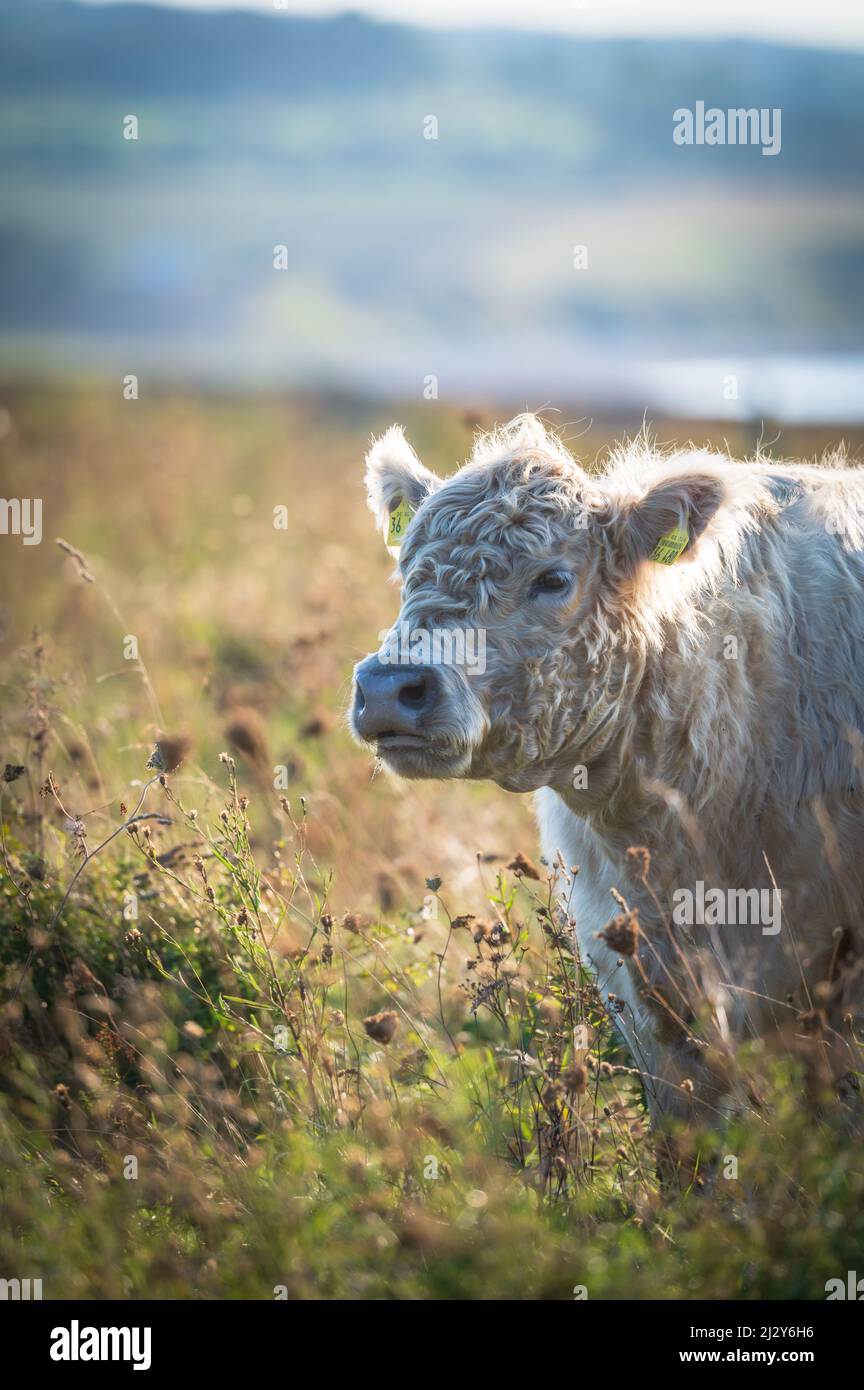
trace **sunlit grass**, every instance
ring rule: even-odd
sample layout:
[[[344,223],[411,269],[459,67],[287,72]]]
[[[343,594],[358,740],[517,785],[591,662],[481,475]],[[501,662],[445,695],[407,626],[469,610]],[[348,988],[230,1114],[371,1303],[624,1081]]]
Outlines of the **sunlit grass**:
[[[360,487],[363,444],[392,414],[339,402],[187,400],[127,403],[95,393],[14,397],[2,446],[9,493],[44,497],[45,541],[33,548],[4,537],[1,562],[16,584],[4,659],[2,824],[0,1078],[0,1270],[43,1279],[45,1297],[574,1298],[705,1297],[822,1298],[826,1281],[860,1265],[864,1170],[841,1115],[814,1090],[804,1063],[751,1048],[736,1061],[750,1100],[715,1133],[678,1136],[679,1169],[660,1184],[637,1079],[551,905],[526,805],[489,787],[403,784],[377,776],[342,727],[350,667],[394,614],[397,598]],[[445,469],[468,450],[472,422],[444,406],[436,413],[405,411],[424,452]],[[580,443],[589,462],[609,436],[592,428]],[[790,439],[787,452],[814,452],[820,439]],[[286,506],[288,530],[273,527],[273,508]],[[81,558],[54,546],[58,534]]]

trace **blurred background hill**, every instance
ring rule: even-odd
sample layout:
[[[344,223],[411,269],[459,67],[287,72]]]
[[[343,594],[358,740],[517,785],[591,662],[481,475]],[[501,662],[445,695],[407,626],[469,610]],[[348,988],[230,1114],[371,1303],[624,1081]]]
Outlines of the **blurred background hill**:
[[[516,398],[533,407],[560,398],[597,408],[629,407],[719,418],[860,419],[864,397],[860,329],[864,317],[863,54],[732,40],[593,38],[498,30],[425,30],[347,14],[330,18],[35,0],[26,5],[0,0],[0,158],[5,196],[0,214],[0,369],[6,375],[89,373],[253,388],[312,387],[421,399],[426,378],[436,376],[442,398]],[[672,142],[672,112],[701,100],[709,106],[781,108],[783,150],[773,158],[752,147],[682,147]],[[123,139],[123,118],[138,116],[138,141]],[[574,270],[575,246],[587,247],[588,269]],[[287,269],[273,269],[276,245],[287,247]],[[438,139],[423,138],[428,116],[438,119]],[[722,382],[736,374],[739,394],[730,400]]]

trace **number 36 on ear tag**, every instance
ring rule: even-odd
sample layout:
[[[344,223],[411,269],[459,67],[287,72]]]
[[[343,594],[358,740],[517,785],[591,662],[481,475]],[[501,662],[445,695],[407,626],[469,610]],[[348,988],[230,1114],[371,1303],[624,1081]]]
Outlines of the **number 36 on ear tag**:
[[[414,513],[406,501],[400,499],[398,503],[389,514],[386,543],[389,547],[400,548],[403,539]]]

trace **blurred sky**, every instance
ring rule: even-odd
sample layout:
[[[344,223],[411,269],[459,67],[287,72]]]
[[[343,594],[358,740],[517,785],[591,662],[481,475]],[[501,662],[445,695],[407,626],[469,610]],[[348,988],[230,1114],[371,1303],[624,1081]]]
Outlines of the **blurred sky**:
[[[0,373],[25,379],[48,370],[256,389],[292,387],[429,400],[571,402],[577,415],[626,408],[716,419],[854,421],[864,416],[864,0],[593,0],[582,10],[570,0],[292,0],[284,13],[267,0],[163,0],[162,6],[0,1]],[[756,142],[680,145],[673,139],[674,111],[697,103],[782,114],[782,149],[770,159]],[[368,22],[347,6],[436,29]],[[141,138],[127,141],[120,125],[128,111],[141,117]]]
[[[488,25],[603,34],[672,35],[748,35],[822,46],[864,48],[864,0],[732,0],[529,0],[432,0],[296,0],[160,0],[164,4],[197,9],[249,9],[323,15],[353,10],[410,23],[439,26]],[[99,5],[112,0],[88,0]]]

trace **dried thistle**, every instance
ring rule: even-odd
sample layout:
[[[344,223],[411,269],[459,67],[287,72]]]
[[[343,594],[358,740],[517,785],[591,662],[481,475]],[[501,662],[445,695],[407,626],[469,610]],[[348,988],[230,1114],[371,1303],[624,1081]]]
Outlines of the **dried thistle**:
[[[464,930],[469,928],[470,924],[474,919],[474,914],[465,914],[452,918],[450,926],[454,930]]]
[[[579,1064],[574,1064],[562,1071],[560,1078],[561,1083],[568,1095],[581,1095],[586,1091],[589,1079],[587,1069]]]
[[[649,849],[644,846],[634,846],[627,849],[626,856],[632,865],[638,877],[643,881],[647,881],[650,871],[651,858]]]
[[[299,728],[299,737],[305,739],[320,738],[328,732],[331,726],[331,721],[325,712],[319,712],[313,715]]]
[[[638,951],[640,930],[637,911],[624,911],[614,917],[598,936],[617,954],[624,957],[634,957]]]
[[[387,1045],[392,1041],[398,1026],[398,1016],[394,1010],[386,1010],[370,1016],[363,1020],[363,1026],[368,1036],[375,1041]]]
[[[180,766],[191,746],[191,742],[186,736],[178,736],[174,737],[159,733],[153,751],[145,767],[161,773],[173,772]]]
[[[516,852],[512,861],[505,866],[518,877],[524,877],[539,881],[541,877],[540,872],[529,858],[520,852]]]
[[[557,1081],[550,1081],[544,1088],[542,1094],[542,1099],[545,1105],[550,1109],[562,1099],[564,1093],[562,1085]]]
[[[259,712],[250,706],[232,709],[224,731],[225,735],[235,752],[242,756],[258,774],[269,774],[271,760],[265,722]]]

